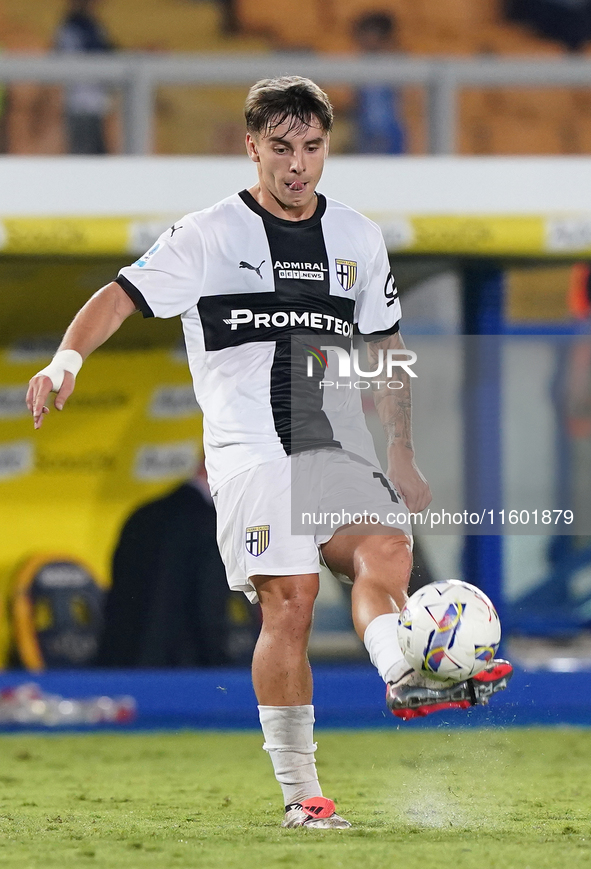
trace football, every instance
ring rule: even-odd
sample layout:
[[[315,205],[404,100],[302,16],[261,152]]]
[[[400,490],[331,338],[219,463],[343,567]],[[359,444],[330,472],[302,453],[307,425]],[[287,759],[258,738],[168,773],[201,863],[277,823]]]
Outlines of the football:
[[[410,597],[399,616],[398,637],[404,657],[414,670],[432,679],[450,682],[459,682],[476,675],[494,658],[501,638],[501,629],[499,617],[490,599],[476,587],[468,583],[454,579],[427,584]]]

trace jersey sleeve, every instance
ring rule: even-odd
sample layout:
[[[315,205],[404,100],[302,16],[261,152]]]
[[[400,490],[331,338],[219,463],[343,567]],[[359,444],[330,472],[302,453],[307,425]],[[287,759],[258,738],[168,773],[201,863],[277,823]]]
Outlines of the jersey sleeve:
[[[386,248],[380,230],[375,226],[377,237],[372,247],[372,254],[369,262],[366,281],[359,292],[356,301],[354,318],[358,331],[367,341],[398,332],[401,310],[398,291],[391,270]]]
[[[205,264],[203,239],[197,226],[186,217],[163,233],[146,253],[131,265],[121,269],[116,281],[132,300],[145,317],[169,318],[182,314],[194,306],[200,298]]]

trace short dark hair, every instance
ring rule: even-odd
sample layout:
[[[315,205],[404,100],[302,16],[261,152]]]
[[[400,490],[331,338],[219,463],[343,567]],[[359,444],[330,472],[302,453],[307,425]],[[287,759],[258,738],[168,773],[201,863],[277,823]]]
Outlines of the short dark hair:
[[[300,76],[284,76],[278,78],[261,80],[252,86],[248,94],[245,105],[246,128],[249,133],[269,133],[286,121],[290,121],[290,131],[299,127],[309,126],[316,120],[323,131],[329,133],[333,125],[333,110],[327,94],[311,80]]]

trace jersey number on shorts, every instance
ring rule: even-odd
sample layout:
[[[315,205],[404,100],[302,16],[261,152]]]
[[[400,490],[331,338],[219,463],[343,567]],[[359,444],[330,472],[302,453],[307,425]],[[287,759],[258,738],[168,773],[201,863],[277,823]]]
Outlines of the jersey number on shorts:
[[[399,503],[399,499],[395,490],[392,486],[389,480],[383,474],[378,472],[374,472],[373,477],[380,480],[381,484],[386,488],[389,493],[391,500],[395,503]]]

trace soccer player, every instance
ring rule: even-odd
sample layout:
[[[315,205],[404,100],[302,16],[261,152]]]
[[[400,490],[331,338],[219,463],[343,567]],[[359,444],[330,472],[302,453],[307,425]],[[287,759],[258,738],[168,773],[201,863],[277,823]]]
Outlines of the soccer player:
[[[397,614],[405,603],[412,558],[408,511],[422,511],[431,501],[429,486],[415,464],[411,438],[409,372],[402,367],[394,390],[387,379],[374,383],[376,405],[388,437],[388,475],[382,474],[361,412],[360,393],[342,388],[334,366],[350,348],[353,329],[364,337],[375,372],[389,351],[405,353],[399,330],[400,306],[380,228],[359,213],[316,192],[328,151],[333,112],[326,94],[310,80],[295,76],[261,81],[251,88],[246,103],[246,149],[258,172],[258,183],[210,208],[181,218],[133,265],[123,268],[116,280],[99,290],[73,319],[51,364],[32,378],[27,398],[36,429],[42,424],[49,392],[56,391],[55,406],[60,411],[71,393],[82,361],[138,309],[147,317],[181,316],[196,396],[203,411],[206,464],[218,520],[218,542],[231,587],[260,602],[264,620],[253,658],[252,674],[265,742],[284,796],[284,827],[343,828],[350,826],[322,794],[314,760],[312,680],[306,653],[319,579],[319,559],[352,582],[352,611],[355,628],[387,686],[387,704],[402,718],[475,703],[504,686],[499,667],[451,688],[427,682],[406,665],[396,637]],[[333,528],[332,516],[343,517]]]

